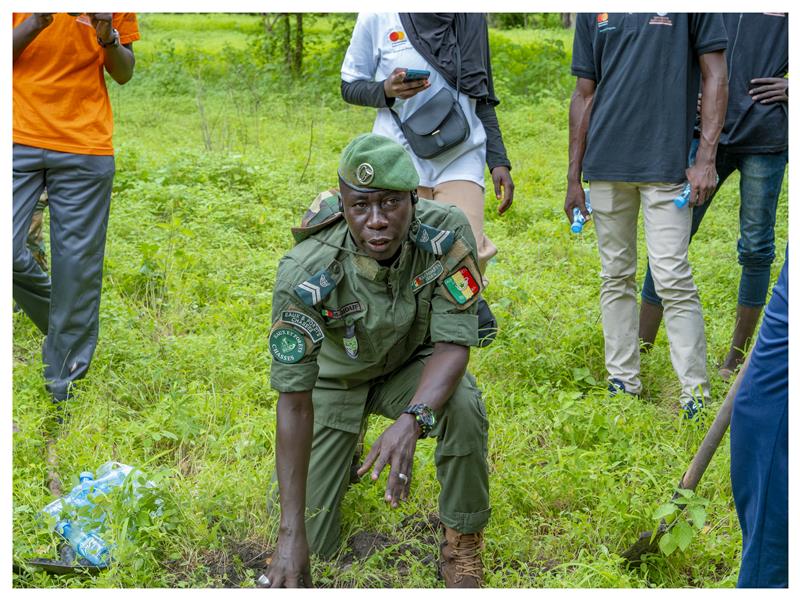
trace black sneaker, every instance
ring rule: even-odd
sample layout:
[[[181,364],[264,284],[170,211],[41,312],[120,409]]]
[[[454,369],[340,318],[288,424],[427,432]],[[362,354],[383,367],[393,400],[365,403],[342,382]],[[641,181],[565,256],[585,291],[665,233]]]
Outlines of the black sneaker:
[[[497,322],[486,301],[481,297],[477,301],[478,319],[478,347],[487,347],[495,340],[498,330]]]

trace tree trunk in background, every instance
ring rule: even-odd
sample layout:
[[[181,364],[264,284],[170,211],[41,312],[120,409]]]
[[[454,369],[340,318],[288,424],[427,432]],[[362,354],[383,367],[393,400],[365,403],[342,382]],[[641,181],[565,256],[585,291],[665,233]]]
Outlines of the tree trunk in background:
[[[302,70],[304,40],[303,35],[303,13],[296,13],[295,36],[294,52],[292,64],[292,71],[293,75],[298,76],[301,74]]]
[[[563,27],[566,29],[574,27],[576,13],[560,13]]]
[[[290,13],[284,13],[283,18],[285,27],[284,30],[284,52],[285,62],[287,69],[291,70],[292,64],[291,30]]]

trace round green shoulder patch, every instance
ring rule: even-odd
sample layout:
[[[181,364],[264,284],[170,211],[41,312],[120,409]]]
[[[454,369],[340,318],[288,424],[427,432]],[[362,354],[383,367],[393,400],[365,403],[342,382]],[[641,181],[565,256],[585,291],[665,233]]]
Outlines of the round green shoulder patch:
[[[286,328],[278,328],[271,333],[269,340],[269,347],[272,356],[281,363],[292,364],[299,362],[305,356],[306,350],[306,344],[303,336],[295,330]]]

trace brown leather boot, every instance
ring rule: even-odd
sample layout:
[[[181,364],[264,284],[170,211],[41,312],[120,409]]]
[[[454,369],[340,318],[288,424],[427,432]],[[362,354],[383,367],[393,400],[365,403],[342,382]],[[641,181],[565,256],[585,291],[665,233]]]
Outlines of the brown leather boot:
[[[651,303],[642,299],[640,308],[639,319],[639,337],[641,341],[640,351],[644,353],[648,351],[652,348],[662,320],[663,312],[663,306]]]
[[[469,534],[463,534],[444,526],[445,538],[440,547],[441,551],[440,571],[444,579],[447,588],[480,588],[483,583],[483,564],[481,558],[481,554],[483,547],[483,531]]]
[[[763,307],[751,307],[739,305],[737,307],[736,324],[733,333],[729,351],[722,365],[719,370],[719,374],[722,379],[727,381],[743,361],[747,347],[754,334]]]

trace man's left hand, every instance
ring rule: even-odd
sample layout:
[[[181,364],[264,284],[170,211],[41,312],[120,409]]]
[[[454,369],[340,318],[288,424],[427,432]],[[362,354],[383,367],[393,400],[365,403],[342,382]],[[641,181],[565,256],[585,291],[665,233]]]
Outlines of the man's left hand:
[[[492,169],[491,174],[494,186],[496,198],[499,200],[503,199],[498,207],[498,213],[503,214],[511,205],[513,201],[514,191],[514,184],[511,177],[509,168],[505,166],[497,166]]]
[[[96,31],[98,39],[102,40],[105,43],[111,42],[113,35],[112,31],[113,29],[112,23],[113,13],[86,13],[91,19],[91,23]]]
[[[770,77],[766,78],[760,78],[752,79],[750,82],[752,86],[749,92],[754,102],[759,102],[762,104],[769,104],[777,102],[788,102],[788,79],[781,77]]]
[[[360,476],[364,475],[374,463],[371,476],[373,481],[377,480],[386,465],[390,465],[390,471],[386,488],[385,501],[395,508],[399,507],[399,501],[405,501],[408,497],[413,466],[413,459],[417,440],[419,436],[419,427],[413,415],[403,413],[397,421],[385,430],[372,446],[364,462],[356,473]]]

